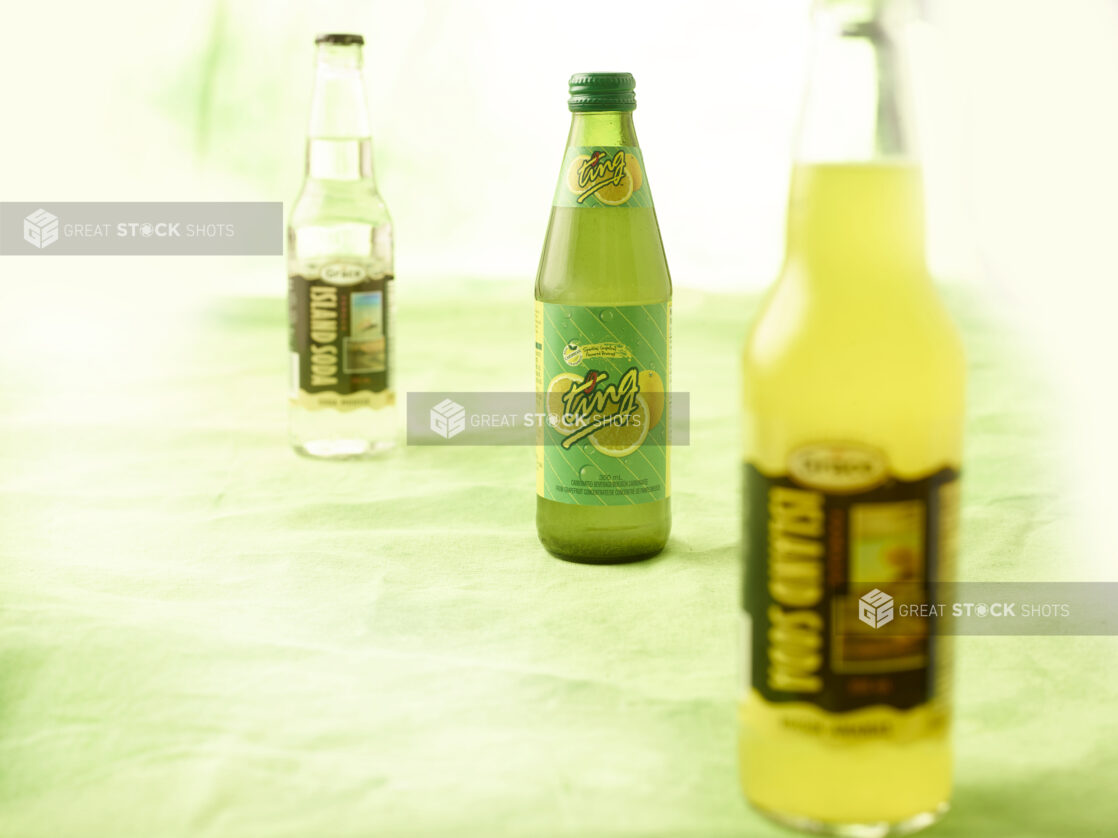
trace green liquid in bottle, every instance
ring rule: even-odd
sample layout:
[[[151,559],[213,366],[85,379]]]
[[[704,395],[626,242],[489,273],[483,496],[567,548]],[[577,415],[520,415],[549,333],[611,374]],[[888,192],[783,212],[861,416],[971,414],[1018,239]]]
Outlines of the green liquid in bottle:
[[[614,95],[627,84],[631,99],[632,77],[622,74],[588,74],[572,78],[572,126],[536,281],[537,385],[552,415],[562,414],[560,428],[545,428],[549,443],[539,447],[537,467],[537,529],[542,544],[558,557],[588,563],[620,563],[655,555],[665,546],[670,530],[670,497],[667,437],[671,282],[630,112],[635,105],[622,102],[616,110],[594,101],[595,92],[612,83]],[[580,424],[619,414],[626,420],[579,439],[566,449],[559,441],[566,430],[576,434]],[[588,395],[587,399],[562,399],[576,386]],[[576,103],[576,82],[592,92]],[[601,393],[600,410],[593,411],[592,397]]]

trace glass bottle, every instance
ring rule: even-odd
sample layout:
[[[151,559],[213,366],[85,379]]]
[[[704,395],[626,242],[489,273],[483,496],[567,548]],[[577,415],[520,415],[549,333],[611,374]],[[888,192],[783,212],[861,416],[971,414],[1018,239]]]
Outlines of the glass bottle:
[[[370,124],[362,73],[362,36],[336,33],[318,36],[315,77],[306,152],[306,178],[290,214],[287,238],[290,370],[289,429],[291,443],[298,453],[317,458],[351,458],[373,455],[394,445],[396,433],[393,225],[374,178]]]
[[[633,120],[635,81],[629,73],[584,73],[569,79],[572,121],[535,286],[536,388],[554,422],[544,430],[537,458],[537,530],[544,547],[561,558],[588,563],[621,563],[654,555],[664,547],[670,531],[668,416],[671,281]]]
[[[950,701],[951,649],[938,618],[906,616],[899,604],[927,603],[939,580],[953,580],[962,442],[965,367],[961,342],[925,268],[922,178],[904,99],[903,35],[913,18],[907,3],[840,0],[816,4],[814,61],[792,174],[784,268],[753,325],[744,352],[744,688],[740,709],[740,762],[743,791],[755,808],[788,825],[818,832],[864,837],[906,832],[931,824],[947,809],[951,786]]]

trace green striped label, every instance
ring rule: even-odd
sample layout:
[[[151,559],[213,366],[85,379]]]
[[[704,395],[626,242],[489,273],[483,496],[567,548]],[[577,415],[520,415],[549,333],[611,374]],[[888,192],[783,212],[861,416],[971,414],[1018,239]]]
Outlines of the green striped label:
[[[664,499],[669,495],[668,406],[670,302],[639,306],[577,306],[536,302],[536,369],[537,387],[547,419],[537,457],[537,492],[549,500],[582,505],[631,505]]]

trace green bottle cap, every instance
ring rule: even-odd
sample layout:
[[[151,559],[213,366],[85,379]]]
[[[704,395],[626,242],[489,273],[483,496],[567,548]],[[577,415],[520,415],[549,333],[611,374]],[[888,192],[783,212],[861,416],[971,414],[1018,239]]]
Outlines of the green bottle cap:
[[[631,112],[636,109],[635,88],[635,79],[631,73],[602,72],[573,74],[569,81],[569,108],[570,112],[621,111]]]

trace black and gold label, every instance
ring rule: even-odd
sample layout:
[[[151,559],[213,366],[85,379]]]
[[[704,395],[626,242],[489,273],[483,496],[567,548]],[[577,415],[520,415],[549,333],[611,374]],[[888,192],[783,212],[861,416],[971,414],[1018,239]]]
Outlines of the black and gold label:
[[[942,570],[953,563],[958,471],[946,468],[919,480],[900,480],[890,474],[884,456],[868,446],[840,443],[807,446],[792,453],[786,475],[769,476],[747,463],[744,478],[744,608],[749,619],[747,679],[762,697],[771,702],[806,702],[833,713],[877,705],[908,709],[929,701],[936,691],[936,616],[909,605],[931,597]],[[904,608],[894,608],[894,598],[903,590]]]
[[[317,276],[290,275],[289,280],[289,344],[292,360],[292,398],[309,406],[347,407],[366,406],[363,394],[379,394],[390,390],[389,374],[392,340],[389,311],[392,276],[369,277],[360,265],[339,262],[324,266]]]

